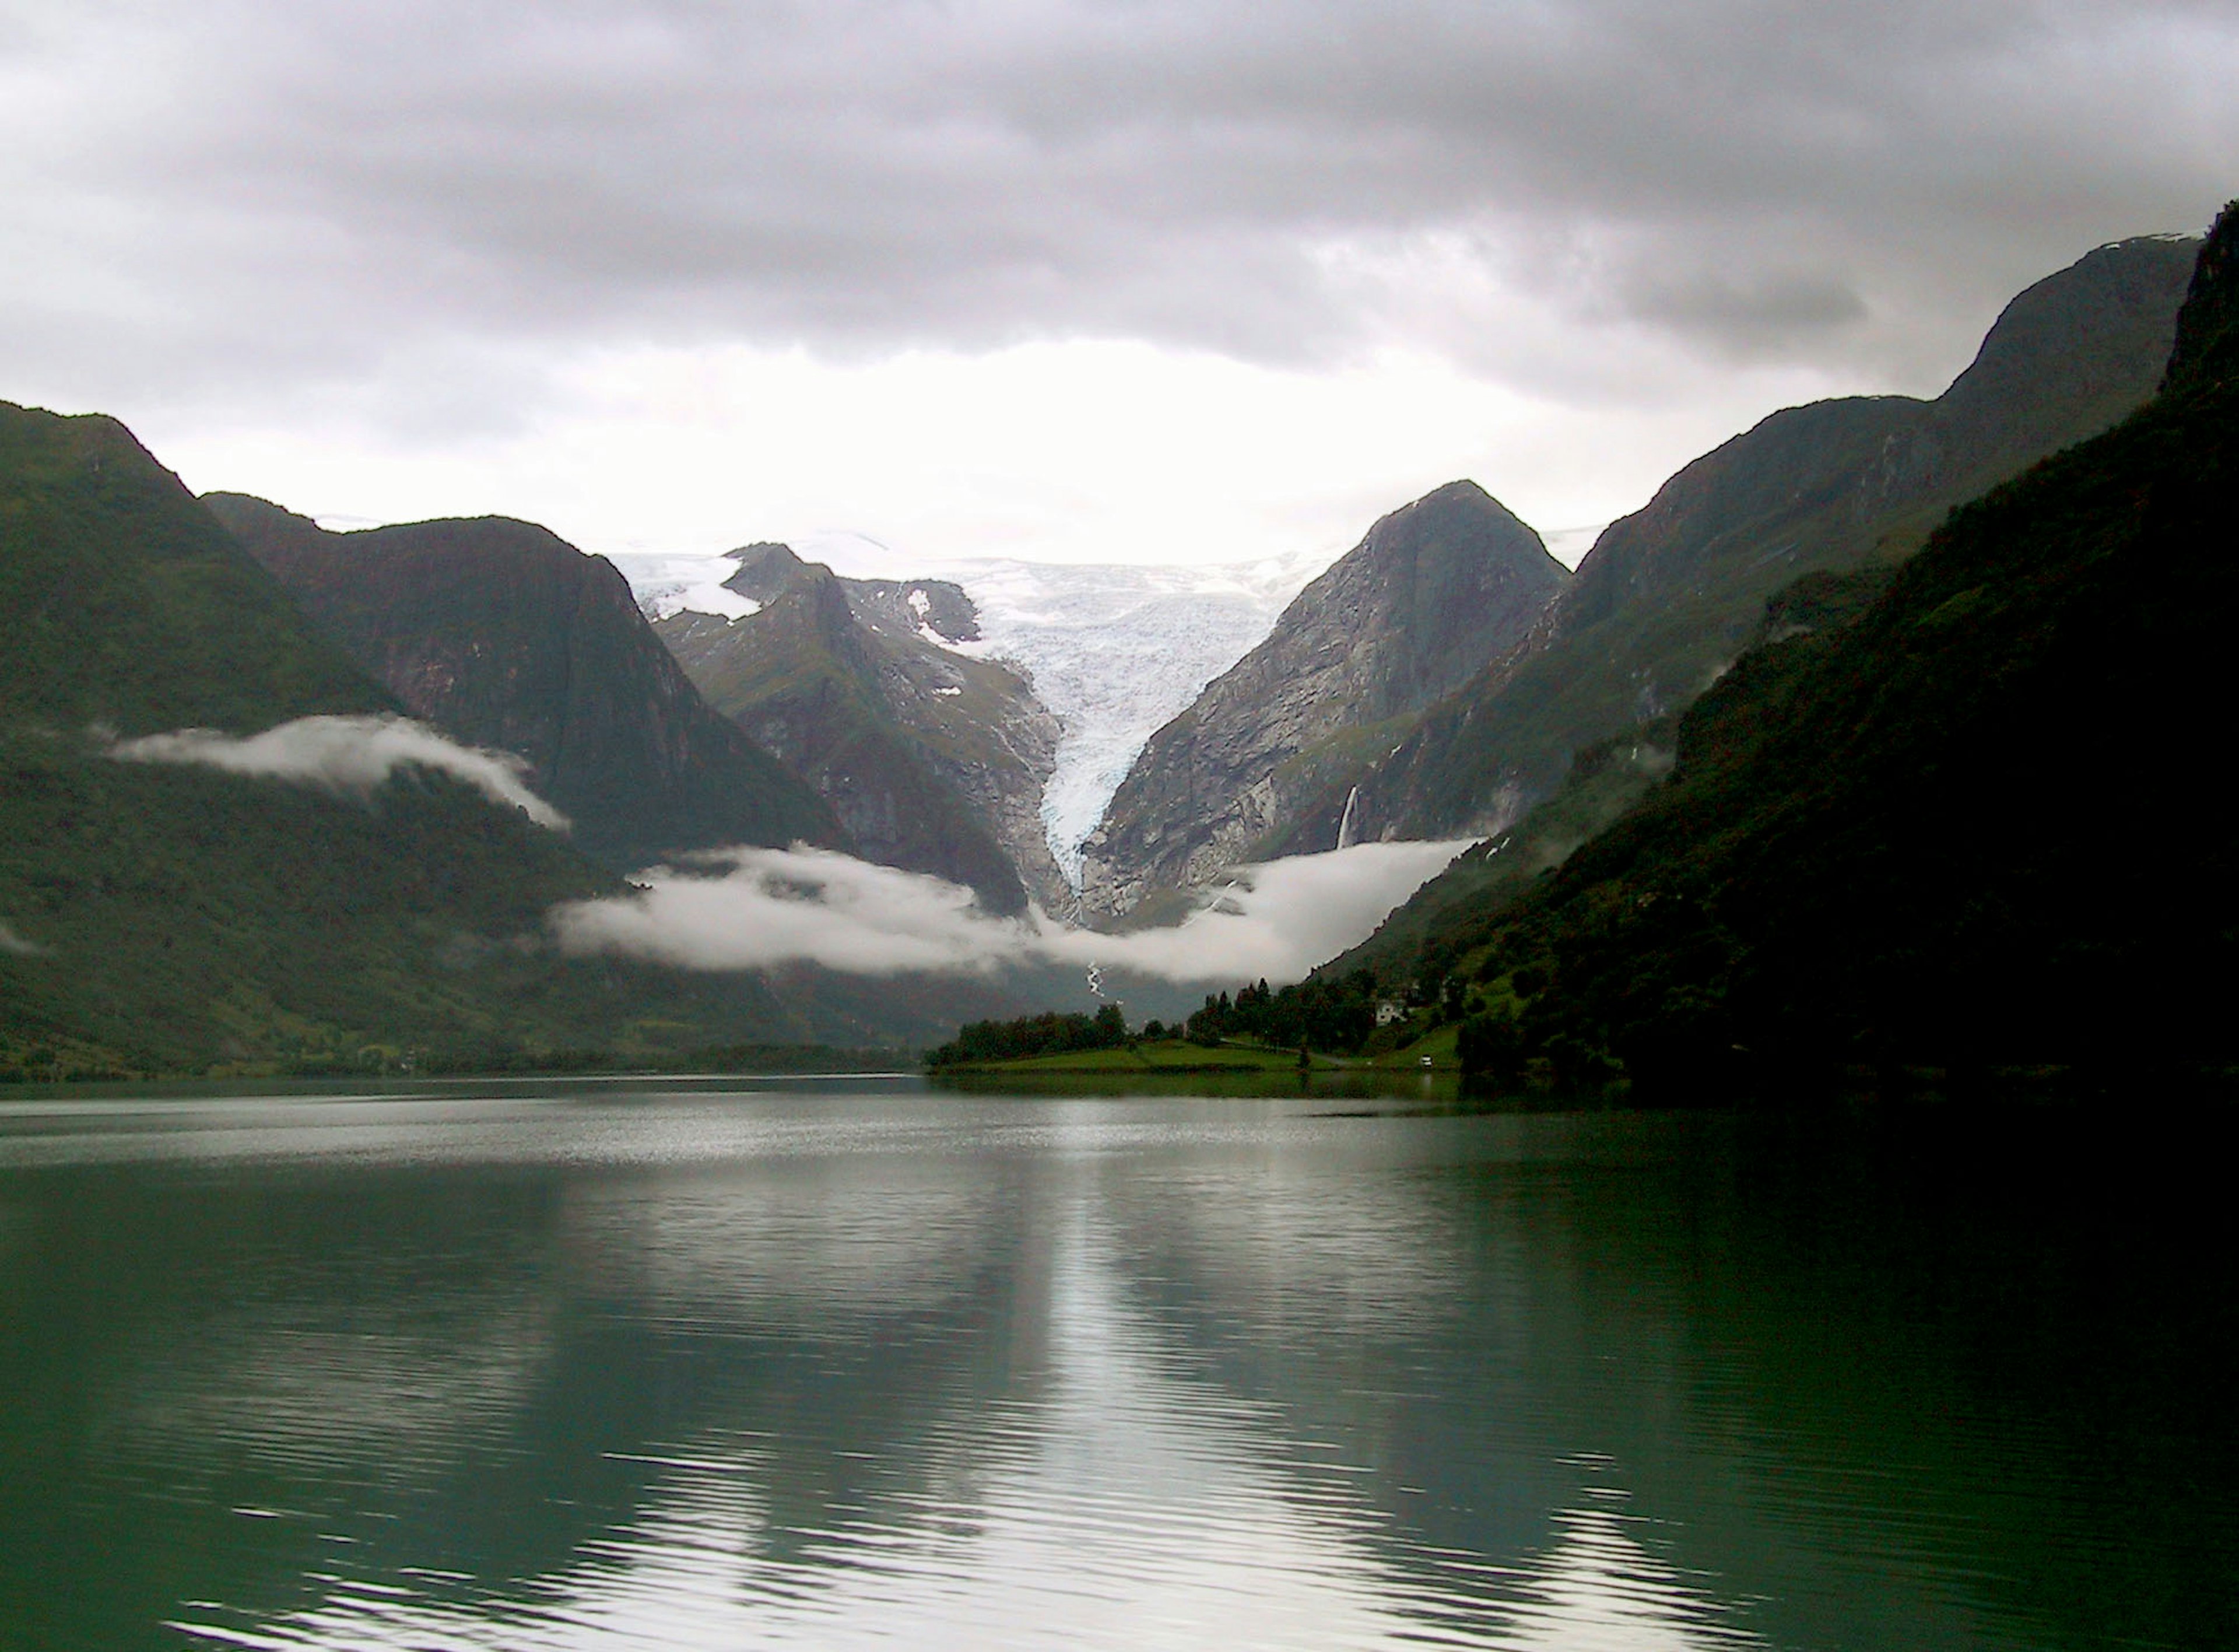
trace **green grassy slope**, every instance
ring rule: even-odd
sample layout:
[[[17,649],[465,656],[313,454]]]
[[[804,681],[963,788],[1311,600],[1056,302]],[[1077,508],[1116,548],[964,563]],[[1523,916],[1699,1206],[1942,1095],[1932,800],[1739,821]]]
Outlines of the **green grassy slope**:
[[[242,732],[312,711],[393,711],[397,704],[313,628],[285,594],[119,423],[98,415],[67,418],[0,402],[0,723],[78,729],[99,722],[126,736],[190,725]]]
[[[2215,796],[2224,732],[2224,649],[2239,607],[2239,214],[2228,211],[2201,256],[2165,390],[2138,415],[1959,510],[1855,620],[1771,642],[1745,656],[1683,720],[1676,770],[1644,803],[1456,952],[1461,966],[1488,980],[1520,967],[1546,981],[1523,1015],[1521,1046],[1587,1070],[1613,1060],[1651,1088],[1677,1091],[1828,1062],[1904,1063],[2229,1062],[2233,1042],[2224,998],[2239,969],[2239,833]],[[1461,941],[1466,916],[1441,926]]]
[[[1479,843],[1391,914],[1367,941],[1317,969],[1317,976],[1335,978],[1365,968],[1390,992],[1416,983],[1428,989],[1491,941],[1509,906],[1534,889],[1578,848],[1615,823],[1672,769],[1679,719],[1665,715],[1587,747],[1575,756],[1561,785],[1512,828]],[[1809,574],[1769,602],[1756,639],[1758,644],[1817,633],[1855,618],[1885,590],[1895,570],[1887,564],[1872,564],[1848,574]]]

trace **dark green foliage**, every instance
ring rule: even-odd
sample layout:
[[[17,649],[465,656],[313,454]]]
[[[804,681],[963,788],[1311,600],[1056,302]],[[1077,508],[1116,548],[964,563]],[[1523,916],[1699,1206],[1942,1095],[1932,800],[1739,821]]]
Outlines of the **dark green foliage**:
[[[1272,990],[1266,981],[1240,988],[1232,999],[1229,994],[1208,995],[1202,1007],[1187,1019],[1186,1036],[1207,1046],[1234,1038],[1277,1048],[1300,1047],[1336,1054],[1358,1053],[1375,1029],[1374,981],[1365,970],[1341,978],[1312,980]]]
[[[77,731],[97,723],[127,736],[193,725],[244,732],[309,713],[393,711],[396,704],[309,625],[282,591],[120,423],[98,415],[68,417],[0,402],[0,724]]]
[[[1678,719],[1659,718],[1589,746],[1577,755],[1561,787],[1512,828],[1466,850],[1388,916],[1368,940],[1317,970],[1317,976],[1343,976],[1365,968],[1392,994],[1410,995],[1448,972],[1457,958],[1481,949],[1495,932],[1503,912],[1584,842],[1618,819],[1671,769]]]
[[[1093,1016],[1078,1013],[1046,1012],[1008,1021],[980,1021],[963,1025],[953,1040],[925,1053],[926,1066],[937,1069],[1121,1047],[1129,1040],[1124,1014],[1116,1004],[1105,1004]]]
[[[1465,1082],[1493,1087],[1511,1087],[1523,1082],[1526,1068],[1526,1052],[1516,1016],[1511,1011],[1477,1013],[1463,1022],[1457,1036],[1457,1053]]]
[[[2239,270],[2234,269],[2239,252],[2227,232],[2213,237],[2201,253],[2180,320],[2163,386],[2164,390],[2206,390],[2218,386],[2228,387],[2239,375]],[[2239,201],[2227,205],[2221,223],[2228,227]]]
[[[1880,597],[1847,623],[1776,637],[1744,657],[1686,716],[1671,779],[1498,918],[1484,942],[1490,963],[1549,974],[1518,1025],[1525,1052],[1578,1072],[1618,1061],[1650,1095],[1723,1094],[1836,1066],[2228,1062],[2233,1053],[2227,993],[2239,976],[2239,833],[2213,797],[2223,760],[2228,639],[2239,610],[2239,383],[2215,369],[2218,316],[2229,313],[2239,219],[2229,212],[2209,243],[2181,336],[2191,343],[2162,397],[2117,428],[1957,510]]]

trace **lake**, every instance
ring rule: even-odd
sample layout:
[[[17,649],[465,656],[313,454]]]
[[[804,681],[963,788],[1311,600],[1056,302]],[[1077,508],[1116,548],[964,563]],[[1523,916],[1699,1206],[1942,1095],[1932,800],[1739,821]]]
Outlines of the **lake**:
[[[2151,1107],[1753,1115],[1465,1114],[1399,1097],[1036,1098],[931,1093],[918,1081],[815,1079],[0,1094],[0,1647],[15,1648],[1561,1648],[1565,1649],[2202,1647],[2239,1643],[2233,1204],[2219,1128]]]

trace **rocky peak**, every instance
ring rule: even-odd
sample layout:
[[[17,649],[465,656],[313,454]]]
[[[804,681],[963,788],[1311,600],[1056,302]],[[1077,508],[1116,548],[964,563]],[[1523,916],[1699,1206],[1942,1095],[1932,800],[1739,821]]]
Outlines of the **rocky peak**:
[[[1472,481],[1449,483],[1379,520],[1359,545],[1299,594],[1263,642],[1156,735],[1140,754],[1084,856],[1084,899],[1108,917],[1127,913],[1156,891],[1195,887],[1280,830],[1298,800],[1316,794],[1330,769],[1357,762],[1364,744],[1388,738],[1416,713],[1518,644],[1568,577],[1532,531]]]
[[[725,588],[755,603],[767,603],[807,574],[811,566],[784,543],[760,542],[727,553],[726,556],[740,564],[737,571],[722,582]]]
[[[1050,856],[1039,819],[1041,793],[1052,767],[1058,726],[1020,677],[1000,665],[953,653],[943,643],[977,635],[977,612],[960,588],[941,581],[863,581],[843,578],[781,545],[762,543],[733,554],[741,564],[726,587],[761,604],[758,612],[735,620],[681,611],[654,628],[712,703],[783,758],[827,799],[867,856],[971,886],[993,911],[1020,912],[1030,895],[1053,907],[1070,895]]]
[[[1967,370],[1933,403],[1902,396],[1846,397],[1780,410],[1680,470],[1644,508],[1605,530],[1531,643],[1426,712],[1412,733],[1331,780],[1320,799],[1298,810],[1297,844],[1327,840],[1354,785],[1360,789],[1366,830],[1422,838],[1499,829],[1557,785],[1575,753],[1632,724],[1689,705],[1751,640],[1772,595],[1808,572],[1843,573],[1906,557],[1953,505],[2119,422],[2150,396],[2166,360],[2197,241],[2149,236],[2102,247],[2033,285],[2007,305]]]

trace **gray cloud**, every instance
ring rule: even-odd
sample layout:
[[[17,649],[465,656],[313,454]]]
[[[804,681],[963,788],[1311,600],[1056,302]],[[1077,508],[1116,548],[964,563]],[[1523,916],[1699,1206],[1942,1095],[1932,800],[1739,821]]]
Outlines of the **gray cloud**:
[[[697,969],[722,970],[807,962],[854,974],[987,973],[1017,965],[1095,965],[1180,982],[1294,979],[1368,935],[1393,907],[1446,865],[1466,843],[1379,843],[1239,869],[1208,904],[1174,928],[1111,936],[1058,926],[1038,916],[1025,921],[991,919],[973,907],[969,891],[934,878],[873,864],[827,850],[736,849],[700,856],[681,867],[641,874],[641,889],[630,896],[571,903],[555,910],[551,923],[562,950],[576,953],[616,952]]]
[[[2211,0],[1653,3],[1590,0],[1493,6],[1453,0],[1139,0],[1139,3],[576,0],[539,5],[89,0],[64,8],[10,0],[0,17],[6,267],[0,335],[18,372],[96,401],[401,400],[393,416],[434,433],[533,414],[550,345],[745,338],[849,355],[1083,334],[1140,336],[1278,362],[1326,361],[1385,343],[1431,347],[1551,395],[1607,395],[1607,373],[1564,327],[1722,358],[1789,360],[1915,377],[1956,364],[2003,296],[2103,238],[2202,223],[2239,177],[2239,17]]]
[[[22,936],[5,919],[0,919],[0,955],[23,957],[41,956],[48,952],[48,949]]]
[[[450,775],[496,803],[521,809],[537,824],[559,830],[568,828],[566,817],[528,789],[522,777],[528,766],[513,754],[462,745],[410,719],[392,716],[321,716],[300,718],[246,737],[193,728],[124,741],[110,747],[109,755],[120,761],[198,765],[363,796],[380,787],[399,766],[420,766]]]

